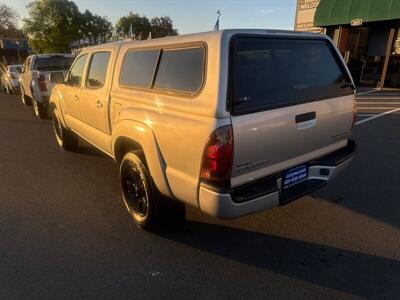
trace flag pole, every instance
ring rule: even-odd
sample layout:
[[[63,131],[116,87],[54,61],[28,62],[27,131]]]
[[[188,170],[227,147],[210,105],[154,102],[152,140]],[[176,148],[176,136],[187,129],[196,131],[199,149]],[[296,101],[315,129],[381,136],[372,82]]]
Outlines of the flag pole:
[[[214,27],[214,31],[218,31],[219,29],[219,24],[220,16],[222,15],[221,10],[219,10],[215,13],[217,13],[217,20]]]

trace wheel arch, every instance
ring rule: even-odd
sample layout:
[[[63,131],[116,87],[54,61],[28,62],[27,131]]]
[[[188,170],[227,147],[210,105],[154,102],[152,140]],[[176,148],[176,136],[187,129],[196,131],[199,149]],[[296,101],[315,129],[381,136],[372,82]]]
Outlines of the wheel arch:
[[[144,162],[159,192],[168,197],[174,198],[168,183],[165,171],[166,169],[166,164],[164,160],[155,137],[153,130],[146,125],[140,122],[129,120],[125,120],[113,125],[113,135],[111,141],[113,156],[119,164],[125,154],[132,151],[141,151]]]

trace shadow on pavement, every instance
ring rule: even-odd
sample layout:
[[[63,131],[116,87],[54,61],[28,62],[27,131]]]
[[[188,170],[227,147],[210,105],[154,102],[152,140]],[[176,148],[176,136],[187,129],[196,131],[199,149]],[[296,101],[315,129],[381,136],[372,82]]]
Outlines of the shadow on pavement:
[[[75,151],[76,153],[91,156],[107,158],[111,158],[108,156],[104,153],[93,146],[87,145],[89,146],[83,146],[81,142],[79,146]]]
[[[328,199],[354,211],[369,216],[386,223],[400,228],[400,190],[399,186],[400,178],[400,115],[390,115],[383,118],[372,121],[361,125],[355,128],[353,136],[357,143],[357,152],[349,168],[342,173],[333,181],[322,189],[314,193],[317,197]]]
[[[351,251],[317,244],[227,227],[219,225],[187,221],[185,229],[180,231],[162,233],[163,237],[209,253],[242,263],[317,285],[368,298],[385,297],[391,298],[400,293],[400,262],[398,261]],[[219,266],[208,266],[213,269]],[[241,274],[237,274],[239,281]]]

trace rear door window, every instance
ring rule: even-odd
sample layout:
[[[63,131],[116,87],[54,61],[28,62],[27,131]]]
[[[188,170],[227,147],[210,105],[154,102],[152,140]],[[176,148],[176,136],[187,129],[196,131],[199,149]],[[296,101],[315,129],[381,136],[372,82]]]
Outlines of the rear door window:
[[[306,39],[242,37],[233,40],[231,50],[232,59],[231,64],[230,99],[233,104],[233,112],[239,114],[270,109],[299,104],[311,101],[351,94],[352,90],[348,84],[350,80],[344,71],[343,66],[332,46],[324,39]]]
[[[130,87],[145,88],[151,88],[151,86],[156,66],[159,53],[159,50],[137,50],[135,51],[130,51],[125,55],[122,67],[120,78],[120,84]]]
[[[161,90],[194,94],[199,91],[202,85],[204,75],[205,53],[204,47],[192,47],[194,48],[176,49],[169,49],[163,50],[154,85],[155,89]]]

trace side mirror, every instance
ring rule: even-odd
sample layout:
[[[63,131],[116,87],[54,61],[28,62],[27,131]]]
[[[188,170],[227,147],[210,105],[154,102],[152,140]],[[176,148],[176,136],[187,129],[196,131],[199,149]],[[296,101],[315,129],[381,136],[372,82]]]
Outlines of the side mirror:
[[[70,76],[70,71],[68,71],[67,74],[64,79],[64,84],[69,85],[71,85]]]

